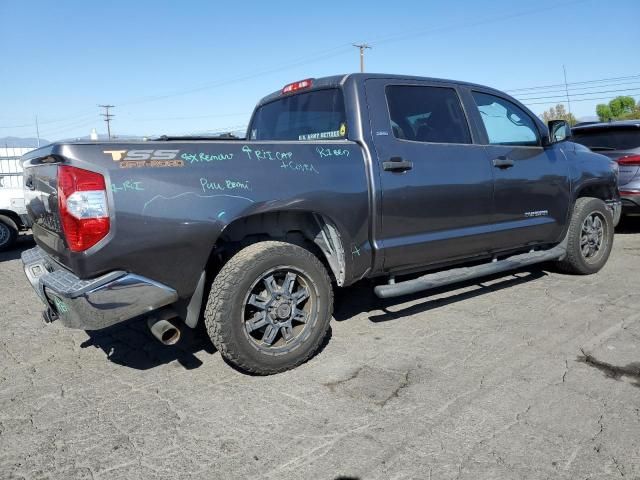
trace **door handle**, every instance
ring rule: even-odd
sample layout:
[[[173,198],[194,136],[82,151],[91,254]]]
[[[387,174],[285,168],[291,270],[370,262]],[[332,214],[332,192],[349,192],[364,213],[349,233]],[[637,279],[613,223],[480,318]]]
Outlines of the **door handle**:
[[[413,168],[413,162],[404,160],[400,157],[393,157],[388,161],[383,162],[383,170],[388,171],[400,171],[400,172],[409,170]]]
[[[514,160],[508,158],[504,156],[502,156],[495,158],[492,163],[494,167],[502,169],[512,168],[515,164]]]

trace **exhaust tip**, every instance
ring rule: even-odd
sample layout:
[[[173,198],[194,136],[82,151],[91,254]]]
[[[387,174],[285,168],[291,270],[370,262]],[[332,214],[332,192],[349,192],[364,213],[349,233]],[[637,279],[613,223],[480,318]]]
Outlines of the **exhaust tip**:
[[[174,345],[179,341],[180,337],[180,330],[174,327],[173,328],[169,328],[165,331],[164,331],[162,335],[161,342],[166,345]]]
[[[181,336],[180,329],[175,326],[167,320],[160,318],[151,317],[148,321],[148,326],[151,333],[158,341],[164,345],[175,345],[179,340]]]

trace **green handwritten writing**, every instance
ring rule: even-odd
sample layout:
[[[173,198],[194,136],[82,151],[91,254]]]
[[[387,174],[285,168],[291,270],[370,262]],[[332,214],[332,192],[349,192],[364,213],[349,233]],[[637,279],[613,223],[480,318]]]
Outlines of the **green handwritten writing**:
[[[200,163],[218,161],[229,160],[233,159],[233,153],[207,153],[203,152],[193,153],[186,152],[181,155],[182,159],[192,164],[195,163]]]
[[[333,156],[339,157],[344,156],[349,156],[351,152],[347,149],[337,148],[327,148],[318,146],[316,149],[317,153],[319,154],[321,158]]]
[[[69,310],[67,306],[62,300],[57,297],[53,297],[54,303],[59,314],[68,313]]]
[[[115,193],[119,192],[140,191],[144,191],[144,188],[142,182],[130,179],[121,183],[115,184],[111,183],[111,190]]]
[[[280,168],[299,172],[306,173],[312,173],[319,174],[319,172],[313,164],[307,163],[302,163],[291,161],[286,161],[282,160]]]
[[[211,181],[206,178],[200,178],[200,184],[203,192],[212,191],[240,190],[251,190],[248,180],[242,181],[227,179],[222,180],[218,181]]]
[[[264,160],[276,161],[289,160],[293,158],[293,152],[279,151],[275,151],[256,149],[252,149],[246,145],[242,147],[242,151],[247,154],[249,159]]]

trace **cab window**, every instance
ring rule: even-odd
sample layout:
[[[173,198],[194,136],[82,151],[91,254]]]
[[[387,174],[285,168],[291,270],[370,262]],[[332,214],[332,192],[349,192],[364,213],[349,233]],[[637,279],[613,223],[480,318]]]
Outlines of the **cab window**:
[[[394,136],[399,139],[431,143],[446,143],[467,144],[472,142],[467,122],[456,91],[452,88],[408,85],[393,85],[386,88],[386,95],[390,117],[391,127]]]
[[[473,97],[481,117],[487,133],[489,144],[494,145],[521,146],[539,146],[540,142],[538,131],[534,120],[518,106],[508,100],[492,95],[473,91]]]

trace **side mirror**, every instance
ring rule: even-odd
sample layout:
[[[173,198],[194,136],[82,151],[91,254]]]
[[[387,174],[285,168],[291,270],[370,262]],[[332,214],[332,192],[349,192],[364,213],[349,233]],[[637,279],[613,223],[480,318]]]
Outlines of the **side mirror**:
[[[570,125],[564,120],[553,120],[548,122],[549,137],[548,138],[547,144],[552,144],[564,141],[570,139],[572,135]]]

